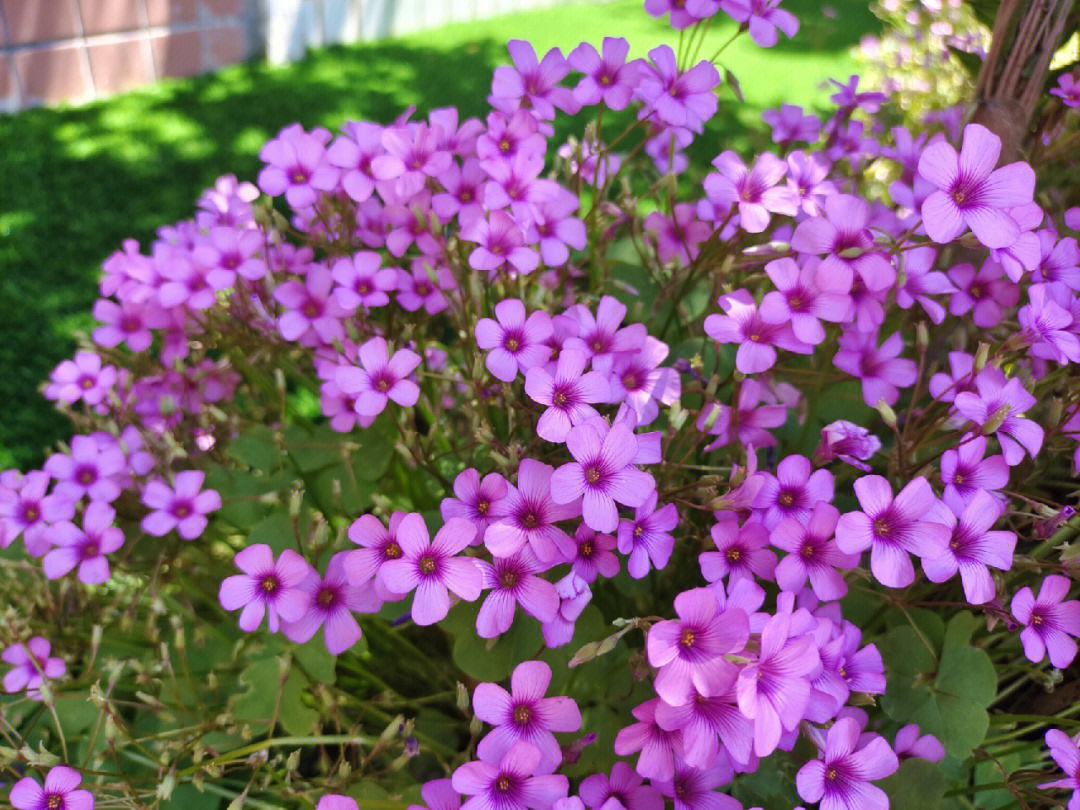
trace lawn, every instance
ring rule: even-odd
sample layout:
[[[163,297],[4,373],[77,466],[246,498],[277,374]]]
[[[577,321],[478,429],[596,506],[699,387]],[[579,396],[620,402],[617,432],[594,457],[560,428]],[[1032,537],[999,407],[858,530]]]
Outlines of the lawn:
[[[667,24],[644,15],[639,0],[617,0],[597,5],[572,5],[458,25],[379,43],[324,49],[291,66],[273,67],[254,61],[191,79],[165,81],[153,87],[81,107],[32,110],[0,119],[0,313],[0,466],[38,464],[44,448],[66,436],[65,422],[37,392],[54,364],[71,354],[78,331],[87,329],[100,263],[129,236],[147,244],[158,226],[189,216],[198,193],[223,172],[254,179],[260,145],[281,127],[294,121],[333,128],[348,119],[390,120],[411,103],[422,113],[435,106],[457,105],[467,115],[483,114],[492,67],[506,60],[504,45],[509,38],[529,39],[541,50],[558,45],[567,51],[583,39],[599,44],[604,35],[625,36],[637,55],[673,38]],[[722,62],[738,79],[747,103],[741,104],[725,89],[717,118],[699,145],[699,155],[765,146],[759,135],[750,132],[762,110],[784,101],[813,105],[824,104],[829,94],[820,84],[829,77],[845,78],[856,69],[848,50],[879,24],[860,0],[789,0],[784,4],[800,17],[803,28],[796,40],[764,51],[743,36],[723,54]],[[721,14],[709,32],[700,54],[711,56],[735,29]]]

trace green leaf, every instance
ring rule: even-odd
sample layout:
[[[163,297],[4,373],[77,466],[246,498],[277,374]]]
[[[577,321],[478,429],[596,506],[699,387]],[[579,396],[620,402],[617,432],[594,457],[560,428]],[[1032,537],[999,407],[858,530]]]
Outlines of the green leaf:
[[[279,507],[256,524],[247,536],[247,545],[264,544],[269,545],[276,555],[280,554],[285,548],[291,548],[295,550],[296,544],[295,533],[291,519],[285,507]]]
[[[442,626],[454,637],[452,656],[455,664],[469,676],[479,681],[498,682],[508,677],[516,664],[524,660],[532,659],[543,646],[543,640],[537,621],[520,610],[516,612],[514,623],[508,631],[496,639],[484,639],[479,637],[474,623],[482,600],[472,603],[461,602],[452,609]]]
[[[890,797],[890,810],[939,810],[942,806],[944,795],[948,787],[948,780],[936,764],[917,758],[905,760],[894,775],[878,784]]]
[[[239,682],[248,688],[235,698],[232,709],[234,715],[240,720],[269,720],[273,713],[280,686],[280,676],[279,661],[275,656],[256,660],[244,668],[239,675]]]
[[[303,669],[306,674],[319,683],[331,685],[335,682],[336,672],[336,657],[330,654],[323,639],[322,633],[318,633],[306,643],[292,648],[293,656]]]
[[[305,699],[310,682],[297,667],[293,667],[283,687],[279,713],[279,720],[285,731],[294,736],[305,736],[310,734],[319,717],[319,712],[305,703]]]
[[[161,810],[218,810],[221,804],[222,798],[206,792],[200,792],[194,785],[186,784],[175,787],[169,800],[162,802],[160,806]]]
[[[84,697],[62,697],[55,700],[55,709],[66,736],[70,738],[89,728],[97,719],[100,713],[98,707]]]
[[[225,452],[231,457],[253,469],[269,472],[275,471],[281,467],[283,456],[275,442],[273,432],[265,426],[258,426],[238,436],[229,443]]]

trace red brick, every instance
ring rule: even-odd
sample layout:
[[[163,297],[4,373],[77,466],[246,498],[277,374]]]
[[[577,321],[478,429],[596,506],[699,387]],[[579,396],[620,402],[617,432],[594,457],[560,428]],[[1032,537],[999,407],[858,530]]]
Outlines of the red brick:
[[[215,68],[241,61],[248,55],[247,33],[244,26],[237,24],[206,30],[203,34],[207,47],[210,67]]]
[[[88,35],[134,30],[145,25],[141,0],[79,0],[84,31]]]
[[[96,94],[101,95],[112,94],[128,88],[149,83],[154,77],[151,52],[149,42],[144,39],[133,39],[127,41],[104,44],[88,45],[88,53]]]
[[[91,79],[84,60],[81,46],[55,46],[16,53],[15,58],[16,67],[24,93],[24,103],[43,102],[54,102],[66,100],[78,101],[87,98],[92,94]]]
[[[203,68],[200,33],[196,31],[178,33],[172,33],[152,38],[151,43],[154,58],[159,78],[188,76],[200,73]]]
[[[193,22],[198,16],[198,0],[146,0],[149,24],[153,26],[181,23]]]
[[[220,17],[225,16],[240,16],[243,12],[244,0],[202,0],[204,6],[211,15]]]
[[[14,108],[17,95],[17,80],[14,65],[10,56],[0,54],[0,109],[10,109]]]
[[[69,38],[77,35],[78,29],[75,12],[74,0],[0,0],[12,41],[17,44]]]

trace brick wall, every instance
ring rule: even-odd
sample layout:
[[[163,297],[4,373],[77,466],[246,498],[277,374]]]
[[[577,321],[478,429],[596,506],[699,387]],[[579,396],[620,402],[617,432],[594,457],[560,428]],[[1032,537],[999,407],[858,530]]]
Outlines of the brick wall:
[[[245,59],[257,48],[253,0],[0,0],[0,110],[12,110],[44,103],[81,102],[168,77],[191,75]]]

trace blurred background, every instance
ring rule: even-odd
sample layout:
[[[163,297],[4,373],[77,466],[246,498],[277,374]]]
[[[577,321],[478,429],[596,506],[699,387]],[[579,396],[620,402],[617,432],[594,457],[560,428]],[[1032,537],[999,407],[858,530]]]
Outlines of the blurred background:
[[[678,39],[666,20],[648,17],[637,0],[0,0],[0,349],[0,468],[37,464],[44,448],[67,435],[66,421],[38,392],[53,366],[71,354],[78,335],[88,330],[101,262],[130,236],[145,245],[158,227],[189,217],[200,191],[226,172],[254,181],[261,144],[293,121],[334,129],[349,118],[389,122],[410,104],[422,115],[434,107],[456,105],[464,115],[484,115],[493,67],[508,60],[504,44],[512,38],[529,39],[540,53],[556,46],[567,52],[583,40],[599,45],[604,35],[627,37],[634,56]],[[786,0],[803,25],[797,37],[765,51],[743,36],[724,53],[723,65],[739,83],[722,88],[720,112],[691,157],[706,162],[724,149],[767,148],[760,112],[783,102],[823,108],[833,89],[823,86],[828,78],[844,79],[857,70],[852,48],[882,25],[861,0]],[[720,14],[701,52],[713,52],[734,33],[735,24]],[[555,143],[580,130],[585,121],[559,119]]]

